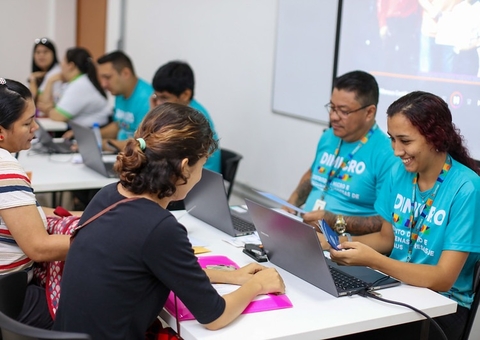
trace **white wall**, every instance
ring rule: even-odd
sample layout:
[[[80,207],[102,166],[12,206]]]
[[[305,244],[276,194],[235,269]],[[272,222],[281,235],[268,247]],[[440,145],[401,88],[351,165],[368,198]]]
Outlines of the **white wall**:
[[[214,0],[131,0],[127,2],[125,51],[132,58],[138,75],[150,81],[158,67],[174,58],[189,62],[194,70],[196,78],[195,96],[210,112],[221,140],[221,146],[237,151],[244,156],[237,174],[237,181],[252,187],[269,191],[286,198],[293,191],[301,177],[313,160],[317,142],[325,126],[273,113],[271,107],[275,44],[275,33],[277,14],[277,0],[248,0],[236,1]],[[109,51],[115,49],[119,34],[120,1],[109,1],[107,43]],[[319,110],[323,110],[322,104],[330,99],[319,95]]]
[[[184,60],[192,64],[196,77],[196,97],[209,111],[214,121],[223,146],[239,152],[244,156],[237,175],[238,182],[286,197],[292,192],[301,176],[313,160],[316,144],[325,126],[273,113],[271,107],[275,44],[275,31],[277,15],[277,0],[248,0],[236,1],[214,0],[127,0],[125,51],[132,57],[138,74],[150,82],[158,66],[174,59]],[[0,77],[6,77],[25,82],[30,72],[33,43],[35,38],[47,36],[55,42],[59,58],[63,57],[66,49],[75,45],[76,9],[76,0],[1,0],[2,25],[6,28],[0,36]],[[107,51],[116,49],[120,31],[120,0],[108,1],[107,36]],[[329,100],[323,96],[318,97],[319,104]],[[318,110],[324,109],[319,105]]]
[[[57,50],[57,58],[62,59],[66,49],[75,45],[76,23],[76,0],[1,0],[0,9],[2,24],[2,33],[0,37],[0,77],[14,79],[25,83],[31,71],[32,54],[35,38],[47,37],[53,41]]]

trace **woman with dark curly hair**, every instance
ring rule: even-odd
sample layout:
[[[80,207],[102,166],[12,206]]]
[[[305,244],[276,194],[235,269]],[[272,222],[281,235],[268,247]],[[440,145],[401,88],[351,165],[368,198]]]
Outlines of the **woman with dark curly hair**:
[[[344,242],[339,246],[349,250],[343,251],[330,250],[332,259],[340,264],[369,266],[399,279],[407,284],[429,288],[457,302],[457,313],[434,318],[440,329],[430,325],[430,339],[440,339],[439,331],[443,331],[449,340],[461,339],[474,296],[473,279],[475,264],[480,258],[480,218],[478,214],[480,203],[480,179],[476,165],[463,143],[462,137],[452,121],[452,116],[446,102],[439,97],[430,93],[416,91],[399,98],[387,110],[388,129],[395,155],[403,161],[392,169],[390,178],[385,184],[375,204],[376,210],[383,219],[381,232],[352,238],[354,242]],[[420,322],[345,337],[349,339],[418,339],[420,335]]]
[[[200,180],[203,166],[208,158],[217,147],[210,125],[203,115],[190,107],[181,104],[167,103],[155,108],[146,116],[135,134],[135,139],[129,139],[123,152],[118,155],[115,170],[119,173],[120,181],[102,188],[87,207],[79,224],[83,223],[110,206],[106,212],[78,230],[68,254],[62,280],[62,293],[53,329],[68,331],[81,331],[90,334],[93,339],[144,339],[147,328],[152,324],[163,307],[170,292],[173,291],[199,321],[209,329],[218,329],[232,322],[258,294],[277,292],[282,294],[285,289],[282,279],[274,269],[252,264],[231,272],[200,268],[185,229],[166,208],[170,201],[183,199],[194,185]],[[240,284],[239,290],[221,297],[209,282]]]

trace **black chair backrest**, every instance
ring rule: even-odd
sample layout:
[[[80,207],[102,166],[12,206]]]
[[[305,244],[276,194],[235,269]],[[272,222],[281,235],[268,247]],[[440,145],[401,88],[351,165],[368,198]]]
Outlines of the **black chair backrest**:
[[[472,303],[467,322],[461,340],[468,340],[470,335],[471,330],[475,319],[478,307],[480,303],[480,261],[476,261],[474,272],[474,276],[473,289],[475,294],[474,297],[473,303]]]
[[[221,172],[223,177],[229,184],[227,191],[227,198],[230,198],[239,163],[243,157],[239,154],[229,150],[221,148]]]
[[[49,330],[42,329],[30,326],[19,322],[0,312],[0,326],[3,338],[3,340],[54,340],[58,339],[69,340],[91,340],[91,338],[88,334],[78,333],[72,333]]]
[[[22,309],[25,297],[26,290],[27,286],[27,273],[24,271],[19,271],[6,274],[0,275],[0,311],[10,317],[16,319],[19,315]]]

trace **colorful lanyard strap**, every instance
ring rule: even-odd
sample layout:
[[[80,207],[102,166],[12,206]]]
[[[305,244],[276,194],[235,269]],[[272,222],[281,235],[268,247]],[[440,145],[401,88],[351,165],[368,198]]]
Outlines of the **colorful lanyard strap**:
[[[378,127],[379,126],[375,123],[365,136],[361,138],[361,139],[357,145],[343,160],[343,161],[339,167],[335,168],[335,164],[337,163],[337,158],[339,154],[343,141],[341,138],[334,153],[334,160],[331,168],[328,174],[328,177],[322,193],[321,200],[324,200],[325,194],[328,190],[333,179],[338,175],[339,171],[345,167],[353,158],[354,156],[362,146],[366,144]]]
[[[424,222],[426,217],[427,217],[432,206],[437,193],[441,185],[444,181],[452,165],[451,157],[448,154],[444,165],[442,168],[433,188],[430,193],[425,203],[422,207],[419,207],[419,213],[416,218],[414,217],[415,213],[415,199],[417,188],[418,176],[418,172],[413,180],[413,189],[411,203],[411,209],[409,221],[409,226],[411,230],[410,237],[409,247],[408,251],[407,262],[410,262],[414,246],[418,239],[420,232],[424,233],[427,229],[427,226]]]

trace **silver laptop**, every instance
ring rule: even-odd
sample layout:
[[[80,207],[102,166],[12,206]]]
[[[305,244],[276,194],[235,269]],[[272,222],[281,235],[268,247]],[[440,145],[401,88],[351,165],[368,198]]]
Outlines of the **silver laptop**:
[[[360,266],[339,266],[325,256],[316,232],[313,227],[285,214],[259,204],[245,198],[248,209],[270,262],[278,266],[317,287],[336,297],[356,294],[366,289],[375,290],[400,285],[399,281],[369,268]]]
[[[230,207],[228,203],[223,177],[221,174],[205,169],[203,169],[201,180],[191,189],[184,200],[185,209],[193,216],[234,237],[251,234],[255,231],[255,227],[246,209],[239,207]]]
[[[85,127],[74,122],[70,121],[69,124],[73,129],[79,152],[82,157],[83,163],[90,168],[107,177],[114,178],[118,177],[118,174],[113,170],[114,160],[104,161],[102,153],[98,146],[94,133],[91,128]]]
[[[55,142],[51,135],[49,133],[41,124],[38,119],[36,122],[39,127],[36,133],[36,137],[37,137],[39,142],[44,149],[48,153],[55,153],[64,154],[73,153],[71,148],[73,143],[69,140],[65,140],[61,142]]]

